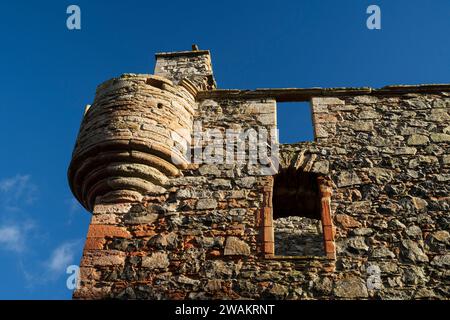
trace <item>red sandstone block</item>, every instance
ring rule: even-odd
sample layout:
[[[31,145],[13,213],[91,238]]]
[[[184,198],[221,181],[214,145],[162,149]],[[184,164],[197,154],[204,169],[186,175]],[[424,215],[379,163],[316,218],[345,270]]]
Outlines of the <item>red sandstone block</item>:
[[[221,252],[218,250],[211,250],[207,253],[208,257],[215,258],[221,256]]]
[[[138,230],[134,230],[133,233],[135,237],[152,237],[157,234],[153,229],[136,229]]]
[[[177,291],[175,292],[171,292],[167,293],[169,300],[182,300],[186,299],[186,293],[181,292]]]
[[[86,281],[89,280],[99,280],[100,278],[100,274],[97,270],[96,268],[88,267],[80,267],[80,275],[79,273],[80,280]]]
[[[272,226],[266,226],[264,227],[263,228],[263,241],[266,242],[274,242],[274,231]]]
[[[275,251],[274,244],[273,242],[263,242],[262,246],[262,250],[264,253],[269,255],[273,255]]]
[[[330,209],[329,203],[327,202],[322,201],[322,211],[321,218],[323,227],[324,226],[332,226],[332,223]]]
[[[272,207],[272,192],[266,191],[265,193],[264,191],[263,201],[262,205],[265,207],[270,207],[268,208]]]
[[[323,236],[326,241],[330,241],[334,240],[334,231],[332,226],[323,226]]]
[[[273,221],[272,212],[271,208],[265,208],[262,210],[263,218],[263,226],[267,227],[268,226],[273,226]]]
[[[356,220],[352,217],[348,215],[344,214],[340,214],[336,215],[336,221],[344,228],[353,228],[360,227],[361,225],[361,223]]]
[[[334,241],[325,241],[324,243],[325,251],[327,255],[333,253],[334,255],[336,250]]]
[[[330,253],[326,253],[327,258],[332,259],[336,259],[336,253],[334,252],[328,252]],[[334,267],[331,267],[331,269],[332,271],[330,272],[334,272]]]
[[[112,237],[123,238],[130,238],[131,236],[130,234],[125,228],[111,225],[103,225],[91,224],[89,227],[88,236],[86,237],[91,238],[100,238],[109,237],[114,238]]]
[[[106,241],[105,242],[105,238],[93,237],[88,237],[86,240],[84,248],[84,250],[99,250],[103,249],[103,247]]]
[[[83,255],[80,266],[82,267],[105,266],[124,265],[125,261],[125,253],[120,251],[114,250],[84,250]]]
[[[326,200],[330,201],[332,193],[328,188],[324,189],[326,188],[321,188],[321,198],[324,200]]]
[[[73,297],[75,299],[87,300],[91,300],[104,299],[108,297],[111,291],[111,290],[110,286],[98,287],[95,286],[96,283],[92,281],[93,282],[89,281],[91,282],[86,283],[74,292]]]

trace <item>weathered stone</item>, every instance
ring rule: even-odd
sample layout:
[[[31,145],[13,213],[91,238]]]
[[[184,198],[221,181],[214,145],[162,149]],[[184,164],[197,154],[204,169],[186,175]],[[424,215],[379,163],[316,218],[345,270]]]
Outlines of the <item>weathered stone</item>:
[[[443,255],[435,256],[431,262],[432,265],[440,267],[450,267],[450,254],[447,254]]]
[[[236,182],[237,185],[243,188],[251,188],[255,185],[256,181],[256,178],[254,177],[242,177],[244,178],[237,179]]]
[[[123,216],[123,223],[132,225],[143,224],[151,224],[155,222],[159,218],[161,214],[165,213],[165,210],[160,206],[155,205],[147,207],[140,205],[135,205],[130,209],[128,213]]]
[[[405,224],[402,223],[396,219],[393,219],[388,222],[389,228],[390,226],[393,230],[397,230],[406,229],[406,228]]]
[[[318,138],[325,138],[329,137],[329,131],[325,125],[317,124],[315,126],[315,136]]]
[[[361,184],[361,181],[357,174],[354,172],[345,171],[340,173],[337,179],[337,183],[338,187],[345,187],[350,186],[357,185]]]
[[[332,97],[314,97],[312,100],[313,105],[344,105],[345,103],[344,101],[338,98]]]
[[[372,234],[373,234],[373,229],[369,228],[357,228],[352,230],[351,230],[350,234],[358,236],[368,236]]]
[[[440,231],[434,232],[432,235],[433,238],[438,241],[446,244],[450,244],[450,234],[448,231],[442,230]]]
[[[365,282],[361,278],[354,276],[349,276],[349,277],[339,280],[335,282],[334,295],[339,298],[345,298],[349,299],[360,298],[368,298],[368,293],[367,288]]]
[[[328,295],[332,292],[333,286],[333,281],[326,277],[325,278],[321,278],[317,277],[313,282],[313,286],[315,291],[322,295]]]
[[[324,175],[328,174],[329,170],[329,162],[325,160],[321,161],[319,161],[315,162],[311,171],[317,173],[324,174]]]
[[[417,153],[417,149],[413,147],[399,147],[394,150],[394,153],[397,155],[415,155]]]
[[[238,276],[242,267],[242,262],[225,262],[221,260],[211,260],[206,263],[204,267],[206,276],[209,278],[223,278],[227,279],[233,276]]]
[[[123,252],[114,250],[88,250],[84,252],[83,257],[81,262],[81,266],[85,267],[96,266],[123,266],[125,262],[125,255]]]
[[[344,214],[339,214],[337,215],[336,216],[336,221],[340,224],[341,224],[343,228],[356,228],[361,226],[361,224],[356,220],[352,217],[348,215]]]
[[[442,159],[444,165],[449,165],[450,163],[450,155],[444,155]]]
[[[372,122],[364,121],[358,121],[360,122],[355,122],[350,124],[350,127],[355,131],[368,132],[372,132],[374,129],[373,123]]]
[[[364,95],[360,95],[362,96],[358,96],[354,97],[353,102],[359,104],[371,104],[376,103],[379,101],[377,97],[376,96]]]
[[[403,240],[401,244],[402,244],[401,249],[402,257],[406,260],[414,263],[417,262],[428,262],[429,260],[417,243],[411,240]]]
[[[438,298],[438,297],[433,290],[426,288],[421,288],[417,290],[414,296],[414,299],[434,299]]]
[[[201,166],[200,165],[199,172],[200,174],[205,176],[209,175],[216,176],[216,177],[221,175],[221,171],[220,170],[216,165],[206,164]]]
[[[390,182],[393,178],[393,174],[392,170],[383,168],[370,168],[368,172],[369,177],[373,178],[378,184],[384,184]]]
[[[371,110],[367,110],[359,113],[359,119],[369,120],[372,119],[376,119],[381,118],[381,115],[376,112],[375,112]]]
[[[408,138],[407,143],[408,145],[419,146],[428,144],[430,140],[429,139],[428,137],[423,135],[417,134],[413,134]]]
[[[146,268],[155,269],[163,269],[167,268],[170,264],[167,253],[161,252],[154,252],[149,256],[143,257],[142,260],[142,267]]]
[[[422,210],[426,208],[428,204],[425,200],[418,197],[412,197],[412,199],[414,206],[417,210]]]
[[[435,176],[436,180],[440,182],[445,182],[450,181],[450,174],[438,174],[436,175]]]
[[[273,114],[259,114],[256,116],[256,120],[262,124],[260,125],[276,125],[276,118],[275,113],[271,113]]]
[[[208,280],[208,281],[205,287],[206,291],[212,292],[216,292],[221,290],[222,288],[223,281],[221,280],[215,279],[213,280]]]
[[[178,283],[191,285],[196,286],[200,284],[200,281],[198,280],[192,279],[186,276],[182,275],[180,275],[179,277],[178,275],[177,281]]]
[[[235,237],[228,237],[225,244],[224,255],[250,255],[250,249],[249,245],[245,242]]]
[[[419,285],[424,284],[427,280],[427,278],[422,267],[414,266],[410,266],[404,270],[402,279],[405,284],[410,285]]]
[[[371,210],[371,202],[369,201],[357,201],[355,202],[354,202],[347,207],[346,210],[349,213],[358,214],[362,214],[369,213]]]
[[[199,199],[197,203],[196,208],[200,210],[209,209],[215,209],[217,206],[217,201],[214,199],[208,198],[210,199]]]
[[[154,213],[149,213],[144,215],[136,214],[130,214],[126,216],[125,216],[123,220],[125,224],[151,224],[158,220],[159,216],[158,214]]]
[[[118,224],[119,220],[118,216],[115,214],[109,213],[111,214],[94,214],[91,221],[92,224],[112,224],[110,225]]]
[[[167,249],[172,250],[176,248],[178,244],[178,235],[174,232],[170,232],[172,233],[164,234],[159,234],[155,236],[150,239],[148,245],[153,246],[158,249]]]
[[[365,238],[363,237],[355,237],[349,239],[348,242],[349,247],[358,251],[368,251],[369,248],[365,242]]]
[[[275,299],[283,299],[287,296],[288,290],[285,286],[275,283],[267,292],[268,296]]]
[[[446,142],[450,142],[450,134],[438,133],[431,133],[431,135],[430,136],[432,141],[438,143]]]
[[[211,187],[215,188],[226,189],[231,189],[231,182],[230,180],[222,179],[214,179],[211,183]]]
[[[411,237],[414,238],[421,238],[422,236],[422,230],[417,226],[411,226],[406,229],[406,234]]]
[[[381,247],[379,248],[375,248],[371,250],[371,257],[376,258],[395,258],[395,254],[387,248],[385,247]]]

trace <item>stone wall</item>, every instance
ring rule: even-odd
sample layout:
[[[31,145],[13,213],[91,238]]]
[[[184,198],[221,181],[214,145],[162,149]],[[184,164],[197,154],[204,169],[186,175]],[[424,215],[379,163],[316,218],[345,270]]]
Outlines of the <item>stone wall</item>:
[[[125,197],[105,192],[97,194],[81,265],[81,286],[74,294],[74,298],[165,299],[393,299],[449,298],[450,237],[449,232],[450,186],[450,100],[448,93],[416,87],[416,93],[391,90],[361,94],[348,90],[327,91],[327,97],[311,96],[316,142],[280,145],[280,166],[314,174],[329,182],[332,189],[330,227],[335,235],[336,257],[324,255],[318,246],[321,229],[308,218],[295,217],[279,218],[272,224],[273,177],[268,173],[275,163],[247,165],[252,152],[245,150],[241,155],[244,162],[207,163],[206,158],[179,168],[179,175],[167,175],[164,189]],[[229,129],[275,129],[277,94],[244,93],[208,91],[196,96],[193,130],[192,156],[209,154],[224,158],[232,150],[240,150],[238,142],[229,150],[217,136]],[[272,144],[262,144],[262,149],[270,152],[276,149]],[[275,239],[275,255],[268,253],[267,248]],[[196,123],[202,125],[201,133],[195,131]],[[292,250],[302,243],[303,251]],[[305,234],[309,241],[301,240]],[[285,236],[280,236],[281,226]]]
[[[213,75],[210,53],[208,50],[195,50],[197,51],[192,51],[169,53],[160,53],[156,54],[156,61],[154,73],[156,75],[164,77],[178,84],[183,79],[188,79],[198,87],[204,90],[209,90],[216,87],[216,84]]]
[[[295,216],[295,211],[292,217],[274,219],[275,254],[278,256],[324,256],[323,243],[322,226],[320,220],[313,219],[299,216]]]
[[[413,94],[382,96],[368,95],[339,98],[312,98],[313,118],[318,148],[322,146],[331,147],[327,160],[329,164],[329,174],[336,185],[332,203],[337,234],[337,246],[338,250],[337,269],[355,279],[364,276],[364,270],[370,267],[381,271],[382,289],[368,293],[385,298],[393,297],[402,299],[432,297],[449,297],[448,273],[449,269],[449,232],[450,179],[448,158],[450,138],[449,116],[450,100],[445,92],[439,95],[427,94]]]

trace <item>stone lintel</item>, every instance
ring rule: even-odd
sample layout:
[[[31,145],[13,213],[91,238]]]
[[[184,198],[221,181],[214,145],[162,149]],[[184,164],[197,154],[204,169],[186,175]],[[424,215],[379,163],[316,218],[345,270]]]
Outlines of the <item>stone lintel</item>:
[[[163,58],[166,57],[171,58],[169,57],[188,56],[195,56],[206,55],[210,55],[210,51],[208,50],[197,50],[193,51],[186,51],[168,52],[164,52],[156,53],[155,56],[156,58],[163,57]]]
[[[425,84],[421,85],[395,85],[378,88],[363,87],[357,88],[304,88],[264,88],[252,90],[223,89],[204,91],[200,91],[197,96],[198,100],[209,99],[265,99],[272,98],[280,102],[308,101],[314,97],[327,97],[369,95],[398,95],[416,93],[432,93],[439,94],[443,92],[450,92],[450,84]]]

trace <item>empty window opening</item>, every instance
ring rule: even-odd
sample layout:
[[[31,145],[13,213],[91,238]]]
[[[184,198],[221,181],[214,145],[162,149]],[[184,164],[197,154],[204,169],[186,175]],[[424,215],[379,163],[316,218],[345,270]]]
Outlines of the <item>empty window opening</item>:
[[[323,231],[321,219],[322,210],[321,205],[321,198],[317,175],[312,173],[303,172],[292,168],[283,169],[275,176],[272,201],[273,207],[273,221],[275,256],[325,256]]]
[[[279,142],[287,144],[308,141],[314,141],[314,133],[312,120],[311,107],[309,102],[285,102],[281,103],[277,102],[277,127],[279,131]]]

